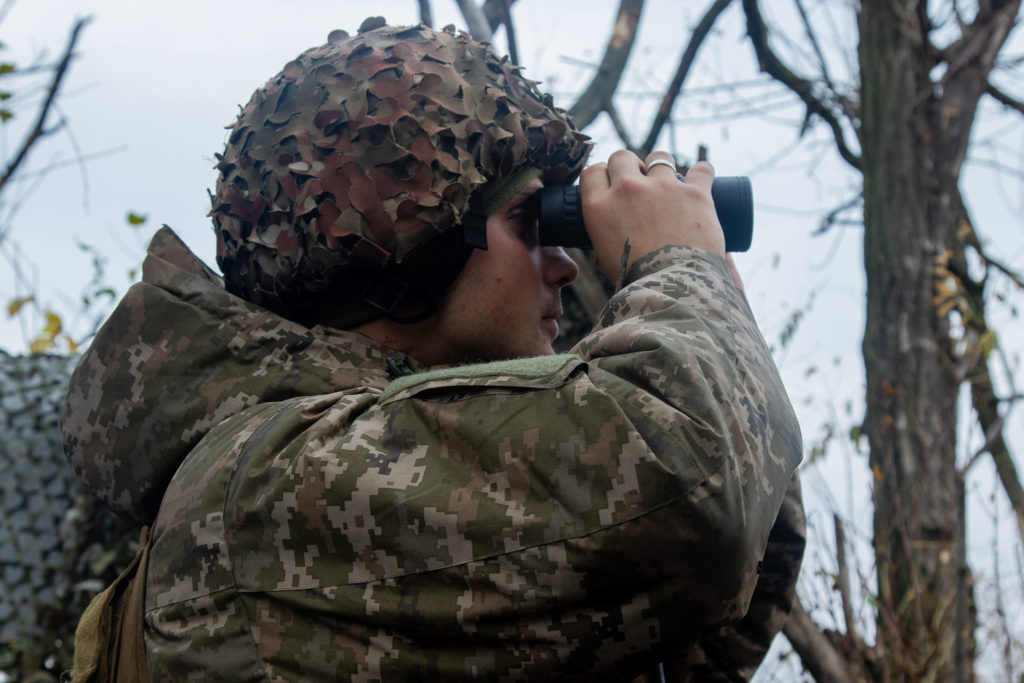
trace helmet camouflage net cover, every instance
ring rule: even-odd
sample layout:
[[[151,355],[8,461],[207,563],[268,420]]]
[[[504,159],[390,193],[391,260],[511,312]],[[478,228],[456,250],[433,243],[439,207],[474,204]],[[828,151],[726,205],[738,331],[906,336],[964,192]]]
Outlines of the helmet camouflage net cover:
[[[356,37],[335,30],[323,46],[306,51],[254,94],[233,125],[223,156],[218,156],[219,175],[211,213],[217,237],[217,259],[230,291],[292,319],[299,319],[326,295],[344,302],[361,276],[403,261],[435,236],[461,223],[473,194],[490,181],[502,179],[526,167],[540,168],[545,185],[570,184],[579,174],[589,149],[589,139],[505,58],[451,28],[439,32],[424,26],[398,28],[367,20]]]

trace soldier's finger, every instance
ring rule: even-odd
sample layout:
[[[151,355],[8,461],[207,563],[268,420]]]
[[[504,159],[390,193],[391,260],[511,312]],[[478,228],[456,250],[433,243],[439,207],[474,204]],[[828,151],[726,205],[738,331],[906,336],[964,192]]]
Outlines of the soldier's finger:
[[[645,175],[656,177],[666,176],[670,173],[672,177],[677,177],[677,167],[674,158],[668,152],[653,152],[645,159]]]
[[[694,184],[710,192],[714,179],[715,174],[712,165],[706,161],[698,161],[690,168],[685,177],[685,181],[689,184]]]
[[[592,191],[598,192],[607,189],[610,185],[607,164],[602,161],[584,168],[580,175],[579,182],[581,188],[587,188],[583,192]]]
[[[611,181],[614,182],[618,179],[624,177],[640,177],[643,173],[644,167],[639,157],[627,150],[619,150],[611,155],[608,162],[608,174]]]

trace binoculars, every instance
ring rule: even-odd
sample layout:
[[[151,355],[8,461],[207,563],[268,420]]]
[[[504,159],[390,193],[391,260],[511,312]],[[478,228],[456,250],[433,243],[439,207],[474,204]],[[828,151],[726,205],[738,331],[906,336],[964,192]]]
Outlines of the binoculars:
[[[535,194],[539,221],[539,240],[542,245],[585,248],[593,248],[584,225],[578,186],[567,186],[544,187]],[[751,245],[753,225],[752,189],[750,179],[744,176],[715,178],[712,188],[712,198],[725,236],[726,252],[746,252]]]

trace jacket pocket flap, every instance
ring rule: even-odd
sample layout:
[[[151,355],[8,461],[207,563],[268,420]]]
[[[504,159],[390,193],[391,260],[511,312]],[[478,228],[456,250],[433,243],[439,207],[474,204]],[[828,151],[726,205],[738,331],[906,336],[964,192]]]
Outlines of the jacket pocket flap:
[[[381,404],[408,398],[422,392],[433,389],[463,387],[487,388],[546,389],[563,385],[580,370],[585,370],[587,364],[574,354],[560,354],[448,367],[405,376],[395,380],[386,387],[379,400]]]

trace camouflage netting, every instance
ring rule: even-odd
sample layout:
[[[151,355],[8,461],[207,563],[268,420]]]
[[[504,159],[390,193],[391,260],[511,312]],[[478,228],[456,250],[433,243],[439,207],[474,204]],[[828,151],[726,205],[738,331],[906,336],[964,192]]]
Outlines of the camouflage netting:
[[[418,27],[393,28],[368,20],[355,38],[336,30],[325,45],[305,52],[256,93],[237,118],[218,166],[220,173],[211,213],[218,239],[218,260],[230,290],[292,319],[311,297],[326,291],[344,291],[355,271],[400,262],[420,245],[461,221],[474,190],[525,167],[541,168],[545,184],[565,184],[575,179],[584,163],[590,142],[517,67],[464,34]]]
[[[66,386],[77,358],[45,355],[13,356],[0,352],[0,558],[0,678],[47,680],[70,666],[72,636],[77,619],[88,600],[114,578],[132,557],[134,534],[93,501],[77,494],[74,476],[63,455],[58,422]]]
[[[9,642],[41,634],[36,619],[36,605],[55,602],[55,588],[48,578],[63,562],[60,522],[74,501],[75,487],[73,473],[63,459],[58,418],[72,364],[71,359],[54,356],[4,357],[0,370],[0,453],[0,485],[3,513],[0,522],[0,640]]]

